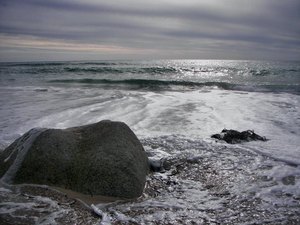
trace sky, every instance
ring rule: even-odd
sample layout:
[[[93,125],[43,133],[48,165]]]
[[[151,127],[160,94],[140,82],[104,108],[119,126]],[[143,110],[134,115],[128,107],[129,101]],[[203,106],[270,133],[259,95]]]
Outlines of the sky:
[[[0,61],[31,61],[92,60],[131,59],[232,59],[271,60],[300,60],[300,0],[172,0],[112,0],[108,1],[100,0],[0,0]]]

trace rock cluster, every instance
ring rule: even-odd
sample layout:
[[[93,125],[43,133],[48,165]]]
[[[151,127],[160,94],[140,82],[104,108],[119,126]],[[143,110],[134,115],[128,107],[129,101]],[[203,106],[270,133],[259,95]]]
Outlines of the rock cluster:
[[[235,130],[231,130],[223,129],[221,133],[219,134],[215,134],[211,136],[213,138],[226,141],[227,143],[234,144],[244,142],[254,141],[258,140],[263,141],[267,141],[267,139],[257,134],[253,131],[252,130],[248,130],[240,132]]]

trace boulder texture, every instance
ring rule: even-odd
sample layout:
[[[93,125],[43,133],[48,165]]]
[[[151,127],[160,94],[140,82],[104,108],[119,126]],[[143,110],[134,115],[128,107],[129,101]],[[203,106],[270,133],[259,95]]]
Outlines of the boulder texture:
[[[215,134],[211,136],[213,138],[226,141],[227,143],[234,144],[244,142],[254,141],[258,140],[262,141],[266,141],[268,140],[264,137],[257,135],[254,131],[248,130],[241,132],[235,130],[231,130],[223,129],[221,133],[219,134]]]
[[[108,121],[102,121],[97,123],[83,126],[70,128],[62,130],[58,129],[33,129],[28,132],[18,139],[2,152],[0,156],[0,174],[2,182],[18,184],[23,183],[43,184],[61,187],[86,194],[95,195],[101,195],[125,198],[135,198],[142,194],[149,168],[146,154],[141,144],[135,135],[125,123]]]

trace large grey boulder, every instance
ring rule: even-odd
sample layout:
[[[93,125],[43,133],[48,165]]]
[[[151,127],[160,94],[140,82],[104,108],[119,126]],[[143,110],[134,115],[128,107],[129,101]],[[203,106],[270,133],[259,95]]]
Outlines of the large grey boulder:
[[[141,144],[135,135],[125,123],[108,121],[102,121],[94,124],[78,127],[70,128],[62,130],[58,129],[35,129],[31,130],[18,139],[2,152],[0,156],[0,174],[2,182],[18,184],[25,183],[43,184],[61,187],[86,194],[111,196],[125,198],[135,198],[142,194],[147,174],[149,169],[147,156]]]

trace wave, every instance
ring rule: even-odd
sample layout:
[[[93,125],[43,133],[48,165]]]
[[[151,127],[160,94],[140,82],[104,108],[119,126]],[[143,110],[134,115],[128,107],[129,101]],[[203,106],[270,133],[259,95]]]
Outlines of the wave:
[[[152,74],[150,75],[157,74],[161,75],[164,74],[178,74],[191,73],[195,74],[208,73],[218,73],[220,72],[226,74],[237,74],[237,72],[244,74],[248,74],[252,76],[265,76],[274,75],[276,74],[272,71],[264,69],[262,70],[243,70],[241,71],[235,68],[192,68],[186,68],[178,67],[180,68],[170,67],[158,67],[160,66],[154,67],[129,67],[105,66],[101,67],[95,66],[88,67],[65,67],[63,72],[82,73],[107,74],[121,74],[125,73],[130,74]],[[98,64],[101,65],[106,65],[104,64]]]
[[[272,73],[272,71],[264,69],[260,70],[250,70],[250,74],[254,76],[263,76],[274,75],[274,73]]]
[[[131,67],[125,67],[121,68],[115,67],[89,67],[85,68],[81,67],[67,67],[63,69],[67,72],[80,73],[92,73],[103,74],[101,73],[116,74],[128,73],[135,74],[161,74],[172,73],[176,73],[177,71],[175,68],[171,67],[147,67],[143,68]]]
[[[167,64],[143,64],[132,61],[95,61],[77,62],[43,62],[21,63],[0,63],[0,73],[25,74],[53,74],[57,73],[62,74],[76,74],[80,75],[87,74],[117,74],[115,75],[124,74],[171,75],[182,76],[180,75],[197,76],[226,76],[239,79],[241,77],[260,77],[280,77],[285,76],[292,77],[299,76],[300,68],[295,66],[286,68],[260,67],[252,67],[238,66],[234,67],[230,66],[222,66],[206,65],[202,66],[181,64],[177,65]],[[264,80],[268,78],[260,78]]]
[[[91,67],[87,68],[77,67],[65,67],[64,70],[65,72],[78,73],[109,73],[118,74],[123,73],[125,72],[121,69],[119,69],[111,67]]]
[[[89,65],[108,66],[125,65],[129,65],[128,63],[118,62],[77,62],[73,62],[69,61],[71,62],[27,62],[29,63],[23,62],[19,62],[0,63],[0,66],[13,67],[43,67],[60,66],[85,65]]]
[[[1,63],[0,65],[2,65],[8,67],[38,67],[55,66],[61,66],[67,64],[63,62],[34,62],[36,63],[31,62],[29,63]]]
[[[115,86],[121,86],[126,88],[145,89],[153,89],[162,90],[169,89],[172,87],[184,87],[188,89],[192,89],[206,87],[216,87],[220,89],[227,90],[231,90],[253,92],[284,92],[296,94],[300,94],[300,85],[255,85],[257,86],[233,83],[223,82],[199,82],[195,81],[173,80],[165,80],[143,79],[123,79],[119,80],[111,79],[98,79],[84,78],[82,79],[57,79],[48,81],[51,83],[71,83],[97,85],[95,84],[103,85],[107,85],[108,87]]]
[[[48,82],[53,83],[72,83],[93,84],[119,85],[136,86],[137,86],[141,88],[148,87],[165,87],[174,86],[193,87],[216,86],[223,89],[232,89],[232,88],[237,85],[224,82],[196,82],[192,81],[172,80],[164,80],[142,79],[126,79],[122,80],[102,79],[94,79],[87,78],[83,79],[61,79],[51,80]]]
[[[91,64],[89,63],[80,65],[76,64],[76,65],[59,63],[55,64],[44,64],[40,63],[38,64],[29,64],[7,65],[4,67],[10,68],[10,72],[25,74],[38,74],[61,73],[84,74],[144,74],[155,75],[160,74],[158,75],[170,74],[180,72],[176,68],[172,67],[161,67],[157,66],[149,67],[128,67],[126,66],[120,67],[116,65],[112,65],[108,63]]]

